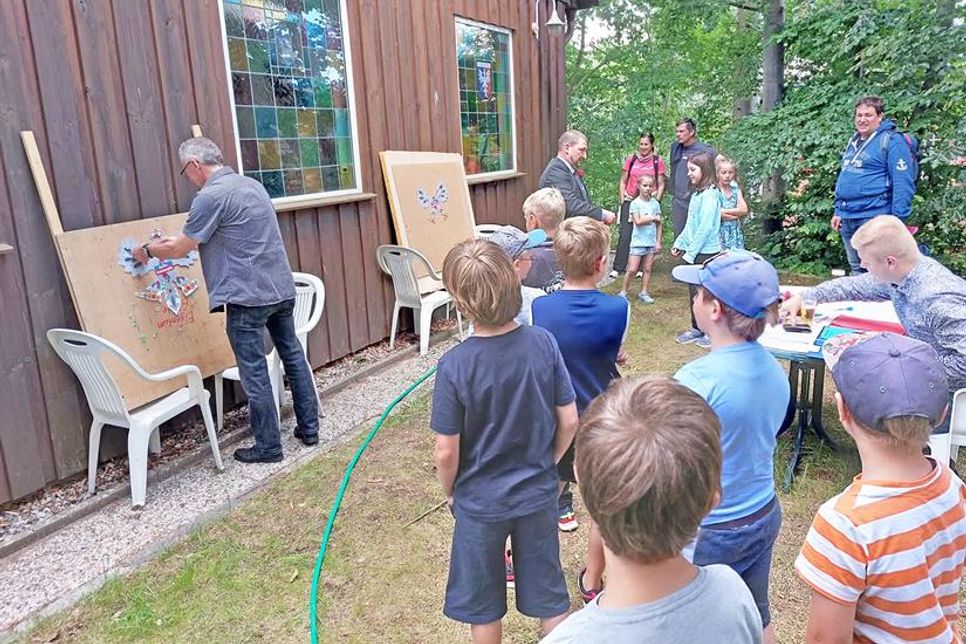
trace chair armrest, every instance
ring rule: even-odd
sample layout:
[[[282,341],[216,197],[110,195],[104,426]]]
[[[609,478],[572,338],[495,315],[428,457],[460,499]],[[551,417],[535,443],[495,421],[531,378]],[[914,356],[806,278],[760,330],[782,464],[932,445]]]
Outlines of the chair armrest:
[[[429,276],[438,281],[443,282],[441,273],[437,271],[423,254],[414,249],[409,249],[413,254],[424,266],[428,270]]]
[[[150,374],[145,371],[138,365],[134,362],[133,366],[140,376],[146,380],[153,382],[160,382],[176,378],[180,376],[186,376],[187,384],[192,390],[200,390],[203,386],[202,378],[200,370],[196,365],[183,365],[154,374]]]

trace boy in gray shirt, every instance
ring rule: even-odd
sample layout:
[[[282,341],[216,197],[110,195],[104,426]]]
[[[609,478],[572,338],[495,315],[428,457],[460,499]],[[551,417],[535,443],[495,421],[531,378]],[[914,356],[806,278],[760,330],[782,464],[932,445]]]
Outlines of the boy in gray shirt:
[[[737,574],[726,565],[695,566],[680,555],[683,548],[695,537],[702,519],[718,501],[721,463],[720,424],[714,412],[700,396],[666,376],[651,376],[617,380],[590,404],[582,416],[576,440],[576,471],[582,498],[603,536],[607,575],[604,592],[557,627],[542,642],[546,644],[611,642],[696,642],[761,643],[762,623],[751,593]]]

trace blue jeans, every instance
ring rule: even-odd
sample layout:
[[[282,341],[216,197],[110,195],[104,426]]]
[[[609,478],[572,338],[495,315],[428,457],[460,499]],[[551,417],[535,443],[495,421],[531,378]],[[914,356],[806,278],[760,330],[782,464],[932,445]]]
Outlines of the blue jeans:
[[[750,590],[760,614],[763,627],[767,627],[771,619],[768,595],[768,583],[774,543],[780,530],[782,515],[779,503],[776,498],[773,507],[765,515],[750,523],[739,527],[700,527],[693,555],[693,564],[701,566],[716,564],[726,564],[740,575]]]
[[[851,239],[855,232],[864,224],[872,219],[872,217],[865,217],[861,218],[850,219],[842,218],[841,220],[840,233],[850,267],[852,276],[866,272],[861,266],[861,261],[857,252],[851,244]]]
[[[295,331],[293,318],[294,298],[276,304],[252,307],[230,304],[226,305],[227,334],[235,356],[240,375],[242,387],[248,398],[251,425],[255,440],[254,449],[266,456],[279,455],[282,450],[275,402],[269,376],[263,332],[267,329],[278,352],[290,382],[298,427],[302,434],[311,436],[319,432],[318,400],[313,376]]]

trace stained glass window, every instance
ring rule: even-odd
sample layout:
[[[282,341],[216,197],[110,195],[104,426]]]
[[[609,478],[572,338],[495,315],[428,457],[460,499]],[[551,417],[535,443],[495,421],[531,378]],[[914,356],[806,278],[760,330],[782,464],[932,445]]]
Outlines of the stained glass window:
[[[222,0],[226,38],[226,48],[236,123],[241,171],[261,182],[272,198],[295,197],[315,193],[358,189],[358,182],[350,81],[348,75],[342,0]]]
[[[459,81],[462,146],[465,170],[468,175],[513,170],[515,166],[511,34],[506,30],[483,24],[456,19],[456,40]]]

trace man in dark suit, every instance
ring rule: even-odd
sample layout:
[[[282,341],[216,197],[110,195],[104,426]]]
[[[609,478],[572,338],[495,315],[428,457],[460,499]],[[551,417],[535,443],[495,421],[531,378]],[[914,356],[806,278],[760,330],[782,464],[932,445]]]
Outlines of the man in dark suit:
[[[590,201],[586,187],[577,173],[577,167],[587,156],[587,139],[580,131],[568,130],[563,133],[558,140],[558,154],[548,163],[539,180],[539,188],[552,187],[557,188],[564,198],[566,205],[566,218],[577,216],[587,216],[609,225],[616,221],[615,213],[597,206]]]

